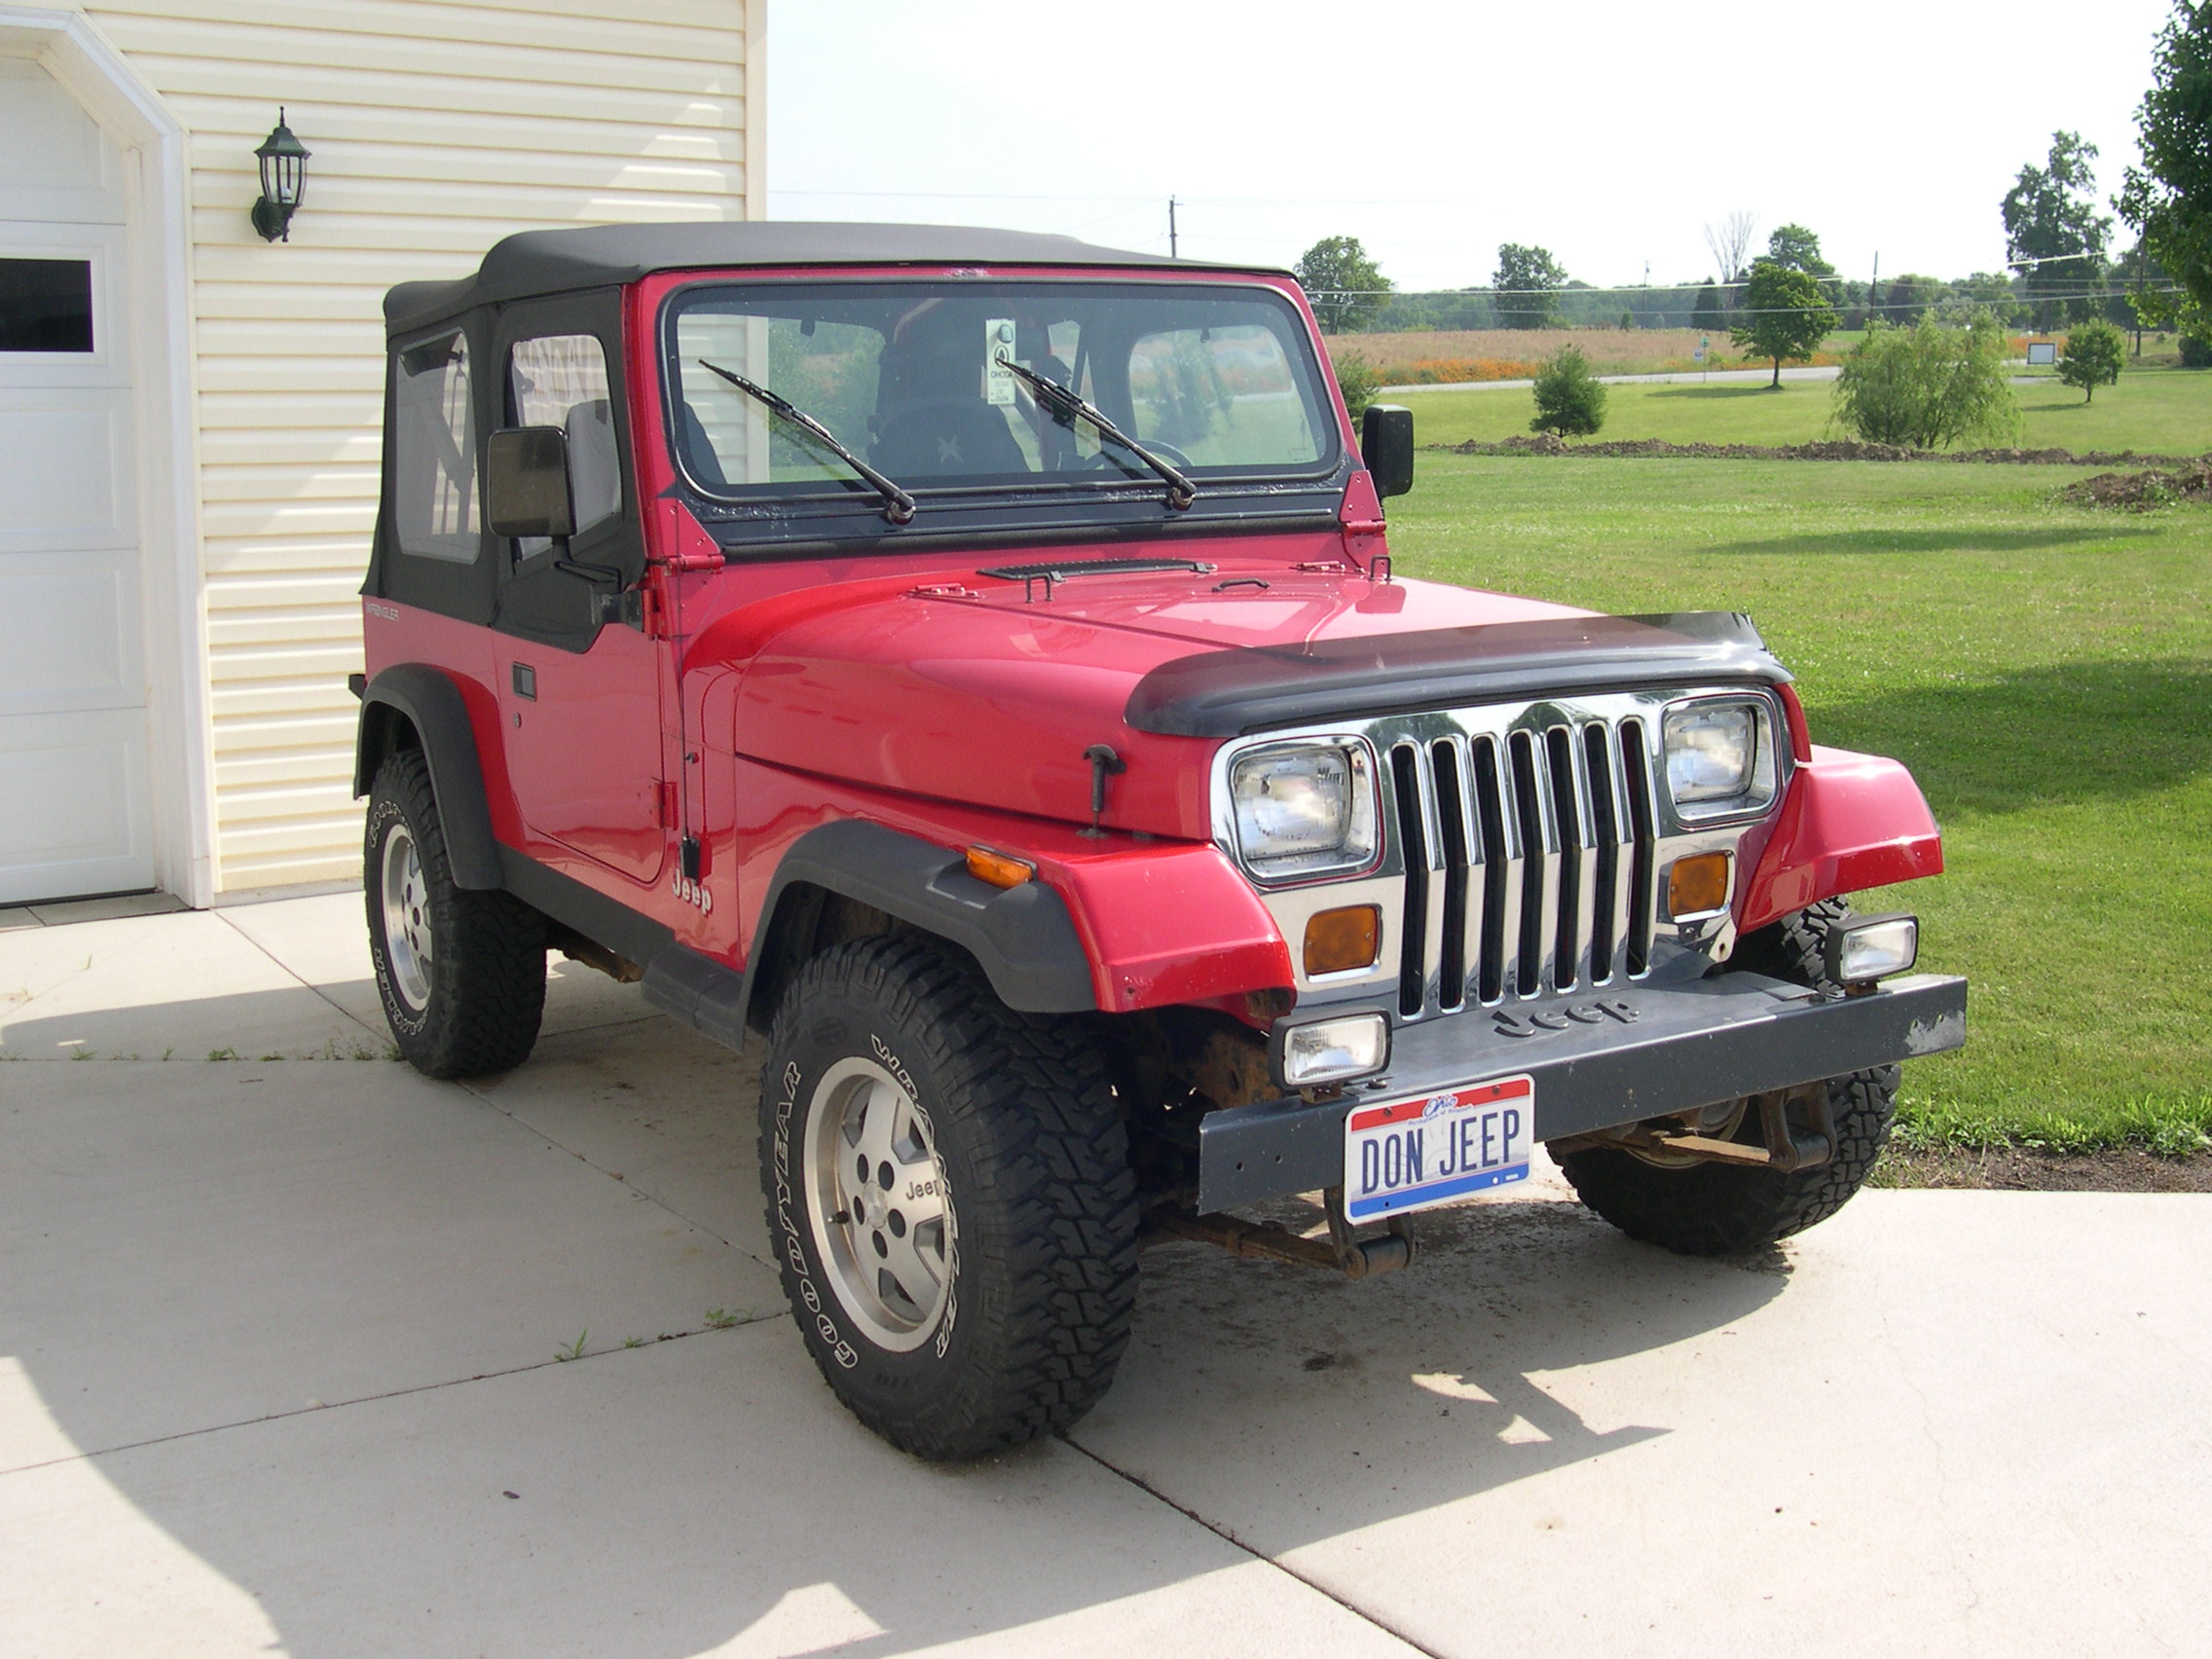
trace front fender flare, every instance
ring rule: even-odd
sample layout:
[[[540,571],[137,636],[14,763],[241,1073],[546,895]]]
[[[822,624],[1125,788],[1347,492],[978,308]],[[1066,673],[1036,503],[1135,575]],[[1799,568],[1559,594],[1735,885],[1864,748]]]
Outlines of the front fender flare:
[[[1002,1003],[1018,1011],[1043,1014],[1088,1012],[1097,1008],[1088,955],[1065,903],[1053,889],[1035,880],[1008,890],[994,887],[968,873],[963,854],[866,820],[845,820],[817,827],[793,843],[776,866],[748,963],[742,1006],[750,1008],[755,975],[765,959],[784,895],[801,882],[857,901],[958,945],[977,961]]]
[[[1824,899],[1943,872],[1940,833],[1923,794],[1907,769],[1895,759],[1816,746],[1796,768],[1783,810],[1748,887],[1738,928],[1746,934]]]
[[[411,727],[428,765],[454,880],[464,890],[497,890],[504,885],[474,730],[461,686],[443,670],[412,662],[384,669],[363,688],[352,790],[355,799],[368,793],[384,758],[400,746],[395,716]]]

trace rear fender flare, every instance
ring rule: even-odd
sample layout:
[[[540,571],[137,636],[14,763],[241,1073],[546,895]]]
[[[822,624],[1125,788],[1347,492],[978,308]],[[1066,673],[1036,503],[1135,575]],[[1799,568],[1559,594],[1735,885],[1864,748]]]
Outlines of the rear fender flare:
[[[421,747],[429,770],[454,879],[464,890],[496,890],[504,886],[475,735],[461,689],[445,671],[424,664],[399,664],[381,671],[363,689],[352,789],[355,799],[368,793],[383,760],[401,748]]]

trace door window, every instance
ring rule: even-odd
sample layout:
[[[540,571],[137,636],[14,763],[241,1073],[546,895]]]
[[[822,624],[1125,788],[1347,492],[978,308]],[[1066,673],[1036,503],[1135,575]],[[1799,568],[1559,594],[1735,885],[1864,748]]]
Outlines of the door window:
[[[92,267],[88,259],[0,258],[0,352],[58,352],[89,353],[94,351]]]
[[[620,511],[622,497],[620,467],[604,348],[596,335],[572,334],[524,339],[513,346],[509,360],[510,409],[518,425],[558,427],[566,433],[576,529],[579,534]],[[550,545],[544,538],[526,538],[518,544],[518,556],[526,557]]]
[[[465,336],[457,333],[399,350],[396,356],[393,403],[395,447],[392,504],[399,545],[408,554],[459,563],[473,563],[480,548],[470,372]]]

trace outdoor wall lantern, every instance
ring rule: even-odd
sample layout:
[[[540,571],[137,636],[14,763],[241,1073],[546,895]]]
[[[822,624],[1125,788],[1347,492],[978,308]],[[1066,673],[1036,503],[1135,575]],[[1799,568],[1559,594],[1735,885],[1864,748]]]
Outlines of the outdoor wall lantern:
[[[251,207],[252,226],[267,240],[288,240],[288,226],[302,200],[306,163],[311,153],[299,141],[284,122],[284,111],[280,105],[279,122],[255,152],[259,165],[261,195]]]

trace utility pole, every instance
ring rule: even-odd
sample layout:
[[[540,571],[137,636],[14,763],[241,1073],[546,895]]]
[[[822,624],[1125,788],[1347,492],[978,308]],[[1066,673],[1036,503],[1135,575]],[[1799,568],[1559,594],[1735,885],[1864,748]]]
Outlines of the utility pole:
[[[1176,212],[1177,208],[1177,199],[1171,195],[1168,203],[1168,213],[1170,244],[1170,258],[1178,257],[1178,240]]]
[[[1867,324],[1870,329],[1875,319],[1878,294],[1879,253],[1876,249],[1873,258],[1872,273],[1867,295],[1866,317]]]

